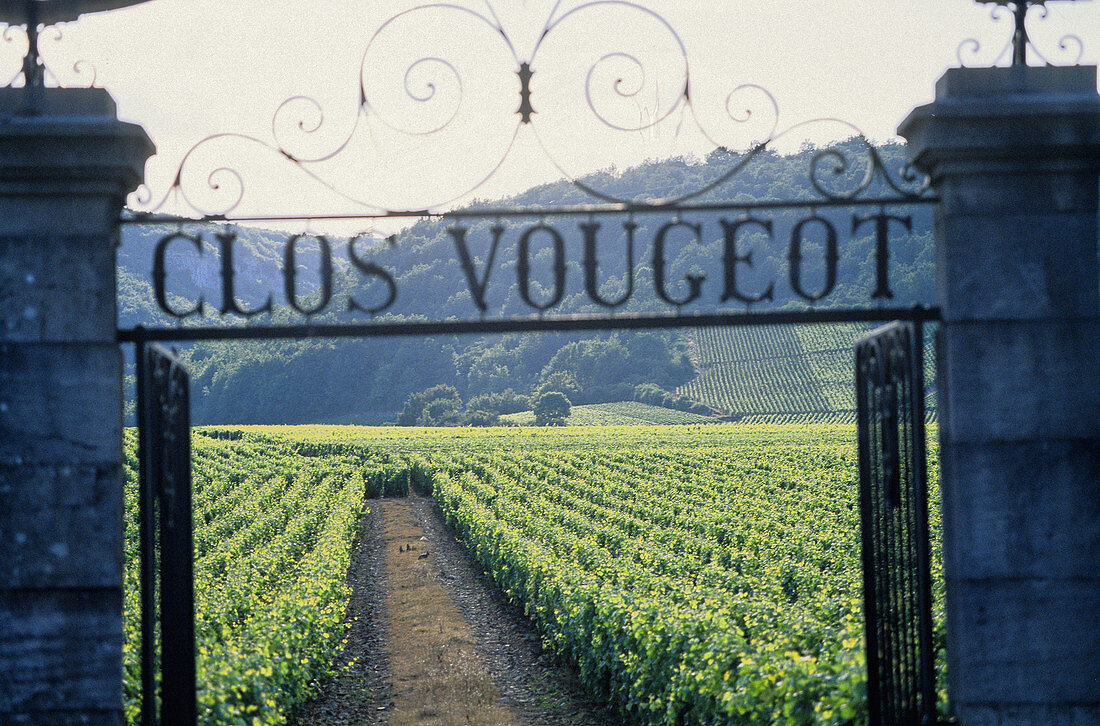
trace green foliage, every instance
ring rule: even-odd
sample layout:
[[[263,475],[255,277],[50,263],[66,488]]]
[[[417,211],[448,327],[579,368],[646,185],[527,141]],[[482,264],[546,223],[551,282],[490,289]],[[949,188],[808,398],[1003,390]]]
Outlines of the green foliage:
[[[544,375],[534,398],[536,398],[546,393],[555,391],[563,393],[571,401],[580,401],[582,397],[581,389],[572,372],[560,370],[547,373],[544,368]]]
[[[437,477],[434,490],[441,507],[504,590],[520,602],[541,627],[549,644],[577,665],[583,682],[632,718],[645,724],[859,724],[866,719],[865,665],[862,650],[854,465],[846,435],[801,437],[795,434],[778,446],[753,444],[695,452],[658,447],[493,457],[467,473]]]
[[[467,409],[473,411],[490,411],[500,415],[516,413],[531,409],[532,405],[531,397],[517,393],[510,387],[499,393],[487,393],[472,397],[467,403]]]
[[[332,453],[320,458],[301,453],[292,441],[254,441],[234,431],[218,437],[193,435],[193,510],[198,704],[200,723],[211,725],[283,725],[287,715],[313,695],[318,681],[332,674],[332,659],[344,636],[343,619],[350,592],[345,576],[363,507],[365,476],[362,457],[354,453]],[[126,431],[126,567],[124,659],[125,671],[125,710],[128,722],[136,725],[140,701],[140,609],[138,552],[136,431]]]
[[[337,452],[359,448],[384,461],[387,473],[403,483],[426,478],[437,502],[467,547],[508,596],[536,621],[546,645],[575,665],[584,684],[597,697],[613,703],[628,721],[649,725],[778,724],[853,725],[866,721],[866,674],[862,642],[861,583],[855,442],[851,427],[686,426],[442,431],[313,427],[249,433]],[[942,559],[933,548],[937,642],[943,639]],[[930,527],[939,533],[938,502],[932,498]],[[939,491],[933,466],[930,492]],[[944,667],[941,650],[938,668],[941,687]]]
[[[565,425],[565,419],[569,416],[571,404],[568,398],[563,393],[556,391],[548,391],[539,395],[533,410],[536,424],[541,426],[556,425]]]
[[[707,405],[683,396],[668,392],[653,383],[643,383],[634,388],[633,400],[642,403],[702,415],[714,415],[720,412]]]
[[[409,426],[452,426],[462,424],[463,414],[463,406],[457,390],[449,384],[439,384],[418,393],[410,394],[405,402],[404,408],[397,420],[398,425]]]
[[[635,385],[647,381],[674,386],[687,381],[694,375],[694,369],[687,357],[671,350],[665,338],[655,333],[637,333],[627,338],[625,342],[616,334],[608,338],[576,341],[562,346],[543,369],[540,379],[540,391],[557,390],[564,392],[574,403],[597,403],[622,400],[631,396]]]
[[[464,415],[463,420],[466,425],[482,427],[501,425],[500,419],[500,415],[494,411],[489,411],[482,409],[468,409]]]
[[[443,426],[500,426],[500,408],[510,409],[528,402],[528,397],[518,396],[510,389],[500,394],[484,394],[473,399],[464,407],[457,390],[449,384],[440,384],[418,393],[410,394],[405,403],[404,409],[397,420],[397,425],[426,427]]]
[[[444,382],[453,386],[464,399],[511,389],[523,393],[538,391],[547,377],[561,371],[574,375],[578,391],[565,391],[574,403],[632,399],[631,387],[648,382],[737,415],[803,414],[846,410],[840,390],[830,386],[792,394],[806,399],[795,403],[785,397],[783,380],[796,370],[817,367],[816,356],[781,361],[782,347],[754,358],[745,374],[724,374],[689,355],[697,337],[644,332],[597,337],[574,334],[528,334],[471,338],[391,339],[384,346],[372,341],[270,341],[232,344],[212,342],[183,347],[193,384],[193,420],[197,423],[297,423],[321,420],[362,423],[393,421],[409,395]],[[358,246],[365,257],[392,271],[400,293],[396,306],[374,319],[388,322],[471,317],[477,313],[458,265],[447,221],[423,220],[400,234],[393,248],[380,239],[372,251],[367,239]],[[682,159],[654,161],[618,174],[599,173],[582,181],[623,198],[677,196],[716,180],[738,162],[737,156],[717,150],[701,164]],[[808,167],[813,148],[788,156],[763,152],[736,177],[697,201],[751,201],[809,196]],[[120,324],[172,325],[153,303],[147,277],[156,240],[176,227],[126,226],[119,252]],[[667,280],[678,296],[686,273],[706,273],[704,297],[683,312],[737,311],[719,302],[724,241],[716,213],[699,213],[690,219],[705,231],[700,243],[668,245]],[[270,295],[282,305],[281,236],[272,231],[240,227],[236,255],[237,295],[245,307],[256,308]],[[892,305],[933,302],[931,211],[913,209],[913,236],[899,236],[891,248]],[[842,236],[837,289],[822,305],[866,305],[875,280],[874,231],[868,224],[851,236],[851,212],[821,209],[818,215],[830,218]],[[221,304],[218,255],[207,227],[202,255],[185,243],[170,248],[168,297],[179,310],[189,309],[202,296],[211,312]],[[751,250],[754,263],[738,267],[738,285],[752,295],[775,283],[774,308],[804,306],[787,285],[786,232],[771,240],[762,232],[742,235],[742,254]],[[493,268],[487,270],[487,317],[529,314],[520,298],[514,263],[522,223],[507,224]],[[313,317],[311,322],[367,322],[371,317],[347,310],[347,297],[377,304],[380,283],[359,276],[347,263],[343,241],[333,239],[335,274],[332,311]],[[619,311],[628,314],[668,311],[653,291],[652,239],[664,219],[645,215],[637,220],[633,297]],[[565,295],[553,314],[604,313],[584,292],[583,237],[574,226],[562,225],[567,262]],[[611,254],[624,240],[620,225],[608,222],[601,228],[600,290],[609,297],[626,288],[626,261]],[[545,205],[591,201],[569,183],[557,183],[534,188],[504,204]],[[298,281],[303,295],[316,294],[315,249],[303,240]],[[470,252],[485,263],[490,220],[469,223]],[[749,402],[738,378],[762,378],[769,393]],[[887,168],[901,168],[905,148],[890,143],[879,148]],[[291,322],[285,309],[251,321],[229,318],[229,325]],[[531,252],[535,278],[546,269],[544,248]],[[797,215],[776,211],[776,230],[788,229]],[[809,242],[804,252],[809,267],[819,251]],[[823,353],[821,366],[831,368],[834,355]],[[185,325],[211,322],[190,317]],[[863,158],[850,141],[854,161]],[[853,163],[849,176],[863,170]]]

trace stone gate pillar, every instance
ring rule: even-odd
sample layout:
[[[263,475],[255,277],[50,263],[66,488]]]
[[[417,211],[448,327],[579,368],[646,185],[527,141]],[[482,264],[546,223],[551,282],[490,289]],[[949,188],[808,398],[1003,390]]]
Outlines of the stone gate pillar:
[[[138,184],[153,144],[139,127],[117,121],[113,102],[104,90],[36,89],[35,108],[28,108],[29,89],[0,89],[0,724],[113,724],[121,722],[121,675],[123,555],[121,456],[122,412],[122,362],[116,331],[115,262],[119,216],[126,194]]]
[[[1097,210],[1100,163],[1100,104],[1095,67],[1018,67],[950,70],[938,81],[935,103],[915,109],[898,131],[909,140],[909,157],[930,176],[941,201],[936,216],[936,293],[945,318],[937,342],[950,695],[962,726],[1100,724],[1100,278],[1098,274]]]

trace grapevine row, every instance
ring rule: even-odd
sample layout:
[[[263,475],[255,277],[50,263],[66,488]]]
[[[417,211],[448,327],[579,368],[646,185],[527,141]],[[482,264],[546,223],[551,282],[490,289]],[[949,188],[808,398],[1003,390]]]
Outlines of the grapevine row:
[[[866,716],[853,432],[850,427],[746,427],[626,428],[549,432],[410,432],[413,441],[402,442],[382,431],[315,428],[303,433],[308,439],[369,447],[373,456],[388,455],[393,477],[433,489],[437,502],[466,545],[507,594],[536,620],[548,645],[573,662],[592,693],[613,703],[631,720],[645,724],[855,724]]]
[[[339,649],[349,591],[346,574],[364,500],[364,483],[371,471],[359,456],[304,457],[286,442],[225,441],[199,435],[193,437],[193,515],[198,705],[202,724],[283,724],[287,714],[310,697],[318,680],[331,673],[334,652]],[[136,724],[140,706],[140,601],[138,558],[136,433],[126,432],[127,518],[126,522],[125,661],[125,707],[128,723]]]

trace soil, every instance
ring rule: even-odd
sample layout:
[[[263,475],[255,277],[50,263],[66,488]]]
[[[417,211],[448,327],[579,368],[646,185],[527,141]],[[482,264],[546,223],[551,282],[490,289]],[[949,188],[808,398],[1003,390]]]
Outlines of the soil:
[[[353,590],[348,612],[349,632],[346,645],[338,660],[339,675],[323,687],[321,696],[301,711],[296,724],[390,724],[394,726],[448,726],[455,724],[506,726],[586,726],[621,722],[621,718],[586,697],[574,673],[542,647],[537,631],[521,610],[508,602],[444,523],[432,499],[411,494],[408,498],[370,500],[360,530],[358,546],[348,575]]]

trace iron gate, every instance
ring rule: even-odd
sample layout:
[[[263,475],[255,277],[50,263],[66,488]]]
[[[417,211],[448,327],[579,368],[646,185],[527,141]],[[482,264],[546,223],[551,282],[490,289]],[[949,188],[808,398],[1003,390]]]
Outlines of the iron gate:
[[[871,726],[931,726],[937,723],[929,556],[923,370],[923,332],[920,322],[895,322],[863,337],[857,342],[856,357],[861,524],[868,679],[868,701]]]
[[[137,386],[140,464],[139,509],[140,513],[142,726],[160,723],[166,726],[194,725],[196,718],[196,674],[194,644],[194,620],[189,375],[176,356],[157,344],[137,345]],[[160,713],[158,721],[157,654],[159,630]],[[159,588],[159,619],[156,594]]]

